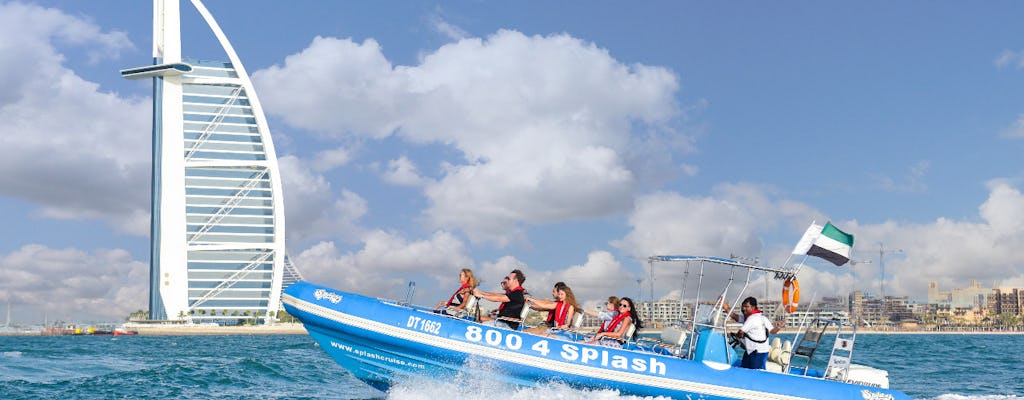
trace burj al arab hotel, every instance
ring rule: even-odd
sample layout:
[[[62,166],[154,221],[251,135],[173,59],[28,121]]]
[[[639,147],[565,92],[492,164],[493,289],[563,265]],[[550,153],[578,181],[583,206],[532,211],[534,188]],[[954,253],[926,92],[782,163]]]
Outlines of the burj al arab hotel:
[[[229,324],[273,320],[280,307],[282,289],[301,277],[285,256],[285,224],[280,171],[267,121],[246,70],[220,27],[200,0],[190,0],[227,55],[228,62],[197,61],[182,57],[180,0],[154,0],[153,65],[121,70],[122,76],[129,79],[153,79],[153,148],[151,250],[149,315],[151,320],[172,320]]]

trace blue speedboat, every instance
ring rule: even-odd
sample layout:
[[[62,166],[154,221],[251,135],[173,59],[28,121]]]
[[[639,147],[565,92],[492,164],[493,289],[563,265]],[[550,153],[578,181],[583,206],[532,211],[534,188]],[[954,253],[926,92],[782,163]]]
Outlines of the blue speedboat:
[[[842,331],[827,323],[806,331],[795,346],[772,354],[772,371],[739,369],[736,351],[730,347],[725,323],[718,312],[705,312],[723,303],[704,305],[695,300],[695,318],[680,318],[679,324],[663,327],[660,340],[629,341],[620,349],[487,326],[466,317],[446,315],[424,307],[337,290],[301,281],[286,289],[283,300],[286,311],[303,322],[308,332],[333,359],[361,380],[383,391],[393,383],[413,375],[445,380],[478,373],[480,379],[493,379],[517,385],[530,386],[558,382],[580,388],[617,390],[623,394],[691,399],[910,399],[905,394],[888,388],[887,372],[873,368],[851,364],[853,337],[839,336]],[[754,271],[787,273],[722,258],[679,256],[650,258],[651,262],[682,262],[688,270],[697,266],[702,280],[707,266],[744,270]],[[821,338],[836,333],[835,346],[819,354],[831,353],[825,370],[815,370],[813,360]],[[466,368],[466,364],[493,366],[485,369]]]

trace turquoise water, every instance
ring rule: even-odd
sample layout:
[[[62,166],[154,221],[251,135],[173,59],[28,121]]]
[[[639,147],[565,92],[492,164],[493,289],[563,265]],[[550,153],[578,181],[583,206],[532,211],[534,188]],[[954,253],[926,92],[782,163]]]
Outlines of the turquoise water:
[[[0,337],[0,399],[240,399],[356,399],[435,400],[439,398],[568,399],[637,399],[631,396],[619,396],[615,391],[582,391],[557,385],[511,391],[492,382],[448,382],[416,381],[402,382],[387,393],[377,391],[361,383],[339,367],[307,335],[267,335],[263,336]],[[1024,399],[1024,384],[1019,367],[1024,359],[1018,350],[1024,346],[1024,335],[859,335],[854,362],[889,370],[892,386],[916,399],[973,400]]]

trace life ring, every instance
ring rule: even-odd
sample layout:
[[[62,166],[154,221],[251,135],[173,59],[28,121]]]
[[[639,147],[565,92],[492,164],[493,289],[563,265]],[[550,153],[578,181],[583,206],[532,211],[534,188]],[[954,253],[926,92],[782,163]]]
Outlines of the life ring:
[[[784,284],[782,294],[782,301],[786,313],[792,313],[797,310],[800,294],[800,288],[797,279],[793,278],[788,278]]]

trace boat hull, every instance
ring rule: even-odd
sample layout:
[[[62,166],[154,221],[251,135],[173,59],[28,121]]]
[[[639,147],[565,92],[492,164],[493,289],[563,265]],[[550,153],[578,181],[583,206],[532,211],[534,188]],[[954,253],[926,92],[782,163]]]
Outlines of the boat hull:
[[[382,391],[409,376],[426,377],[446,381],[454,379],[489,379],[517,385],[532,386],[554,381],[580,388],[617,390],[624,394],[678,398],[725,399],[910,399],[898,391],[850,384],[813,378],[737,368],[726,364],[688,360],[666,355],[597,346],[491,327],[434,313],[430,310],[344,292],[299,281],[285,291],[284,302],[286,311],[304,323],[310,334],[330,356],[359,379]]]

